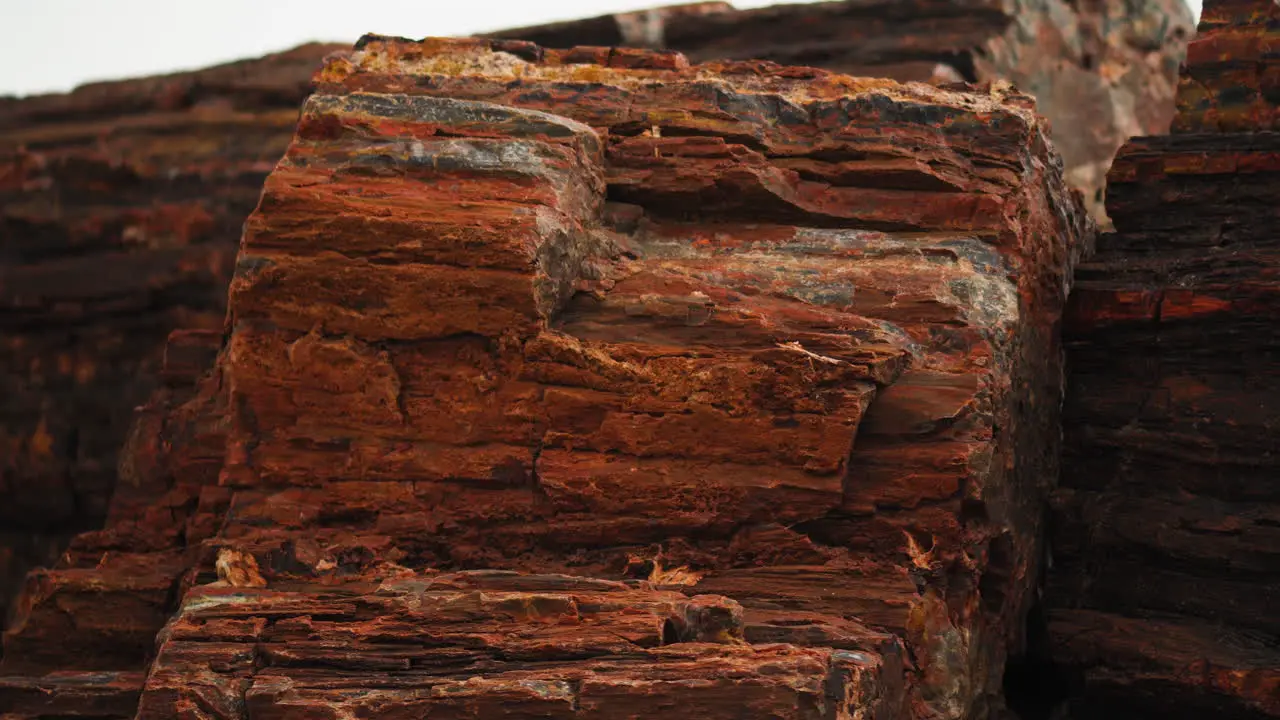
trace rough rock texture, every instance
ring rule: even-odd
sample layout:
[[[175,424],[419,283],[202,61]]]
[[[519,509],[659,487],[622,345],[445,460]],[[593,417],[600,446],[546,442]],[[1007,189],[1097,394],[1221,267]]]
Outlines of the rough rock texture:
[[[1280,473],[1280,332],[1280,135],[1275,132],[1280,103],[1280,6],[1270,0],[1206,2],[1200,34],[1192,44],[1179,98],[1178,134],[1133,140],[1121,152],[1112,171],[1109,203],[1118,231],[1100,238],[1098,255],[1080,268],[1066,326],[1071,380],[1065,415],[1067,434],[1063,490],[1057,498],[1049,628],[1056,661],[1082,674],[1078,717],[1272,717],[1280,715],[1280,490],[1275,482]]]
[[[188,708],[202,708],[212,717],[310,718],[320,715],[364,717],[555,718],[667,717],[896,718],[900,715],[903,664],[896,638],[845,622],[833,625],[777,626],[756,618],[726,598],[560,575],[538,576],[490,571],[384,581],[375,587],[325,586],[283,590],[201,587],[189,594],[180,615],[166,627],[137,718],[175,718]],[[750,643],[751,633],[776,631],[768,644]]]
[[[65,95],[0,100],[0,618],[5,617],[8,600],[30,566],[54,561],[71,534],[101,527],[116,477],[116,456],[137,407],[156,387],[165,338],[173,328],[219,328],[225,312],[225,294],[243,221],[255,205],[263,180],[287,146],[312,74],[329,46],[311,45],[261,59],[170,76],[89,85]]]
[[[1118,148],[1129,136],[1164,134],[1170,126],[1178,68],[1195,23],[1183,0],[911,0],[848,0],[737,11],[725,2],[703,2],[494,33],[494,37],[530,40],[546,46],[623,45],[678,50],[696,61],[757,58],[788,64],[817,66],[853,75],[946,83],[961,81],[1009,81],[1036,98],[1038,110],[1052,122],[1054,144],[1066,163],[1068,183],[1082,191],[1096,219],[1107,223],[1103,199],[1106,173]]]
[[[67,690],[91,699],[93,672],[139,669],[147,632],[179,597],[142,693],[140,717],[404,716],[623,717],[677,713],[713,717],[977,718],[999,714],[1003,659],[1021,646],[1022,617],[1038,570],[1041,506],[1057,472],[1061,365],[1055,330],[1072,268],[1091,231],[1027,98],[998,90],[969,94],[757,62],[690,66],[681,54],[589,48],[550,52],[525,42],[368,39],[321,72],[292,144],[248,222],[230,291],[227,337],[213,374],[192,378],[215,336],[175,334],[167,357],[174,384],[152,402],[131,438],[107,530],[78,538],[60,567],[32,578],[6,642],[6,673],[75,670]],[[11,692],[30,699],[43,686],[11,679]]]
[[[132,410],[155,388],[164,338],[173,328],[217,328],[236,240],[266,173],[286,147],[310,73],[332,46],[310,45],[267,58],[166,77],[90,85],[71,94],[20,99],[0,98],[0,501],[0,623],[6,622],[8,602],[30,567],[53,562],[74,533],[101,526],[116,477],[115,456]],[[738,12],[722,2],[679,6],[524,31],[549,45],[612,44],[678,48],[700,59],[757,57],[905,80],[1011,79],[1035,96],[1056,124],[1055,145],[1067,160],[1069,182],[1092,195],[1115,146],[1128,134],[1161,132],[1167,124],[1169,87],[1189,22],[1180,0],[1064,4],[1042,0],[1007,6],[949,0],[886,5],[838,3]]]

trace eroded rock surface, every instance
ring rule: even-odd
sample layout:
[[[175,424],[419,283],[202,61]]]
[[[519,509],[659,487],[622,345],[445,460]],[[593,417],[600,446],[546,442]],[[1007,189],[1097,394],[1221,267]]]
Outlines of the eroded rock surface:
[[[739,717],[746,706],[783,717],[962,718],[999,713],[1003,658],[1021,645],[1022,618],[1039,564],[1040,508],[1056,474],[1061,365],[1054,331],[1074,264],[1091,232],[1026,97],[996,89],[970,94],[755,62],[690,65],[679,53],[585,48],[554,52],[520,41],[366,39],[320,74],[292,144],[247,225],[229,296],[228,334],[213,374],[190,377],[211,337],[176,335],[170,345],[174,387],[151,404],[126,450],[134,493],[119,493],[108,530],[79,539],[65,566],[24,597],[24,615],[8,636],[7,667],[125,671],[139,660],[115,655],[118,618],[155,624],[148,604],[118,614],[85,608],[75,656],[47,645],[66,603],[139,576],[128,565],[143,562],[179,602],[142,693],[141,716],[300,717],[314,714],[605,717],[668,713],[684,705],[707,717]],[[124,548],[87,566],[97,549]]]
[[[1076,704],[1080,717],[1275,717],[1280,711],[1280,495],[1277,490],[1280,416],[1277,369],[1280,256],[1280,134],[1276,133],[1280,60],[1280,6],[1269,0],[1207,3],[1181,87],[1174,136],[1134,139],[1120,154],[1111,173],[1110,206],[1118,232],[1100,237],[1098,255],[1080,267],[1066,327],[1071,373],[1065,416],[1067,435],[1063,490],[1057,498],[1049,628],[1057,661],[1084,676]]]
[[[1035,98],[1040,112],[1053,123],[1053,143],[1064,159],[1069,183],[1083,192],[1091,211],[1100,222],[1107,223],[1103,199],[1106,173],[1118,148],[1130,136],[1164,134],[1170,127],[1179,66],[1195,21],[1182,0],[1144,0],[1130,3],[1075,0],[848,0],[737,11],[724,2],[702,2],[494,33],[495,37],[530,40],[547,46],[620,45],[678,50],[696,61],[756,58],[797,65],[813,65],[853,75],[946,83],[1008,80]]]

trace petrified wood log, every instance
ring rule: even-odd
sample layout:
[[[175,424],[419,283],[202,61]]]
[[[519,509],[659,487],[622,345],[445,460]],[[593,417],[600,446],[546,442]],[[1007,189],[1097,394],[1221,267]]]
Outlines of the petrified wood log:
[[[66,95],[0,101],[0,376],[0,616],[29,566],[52,563],[75,532],[100,527],[116,478],[116,453],[130,413],[156,385],[163,339],[174,327],[213,328],[218,325],[235,242],[266,173],[286,147],[311,70],[331,47],[310,45],[267,58],[165,77],[91,85]],[[547,45],[610,44],[677,47],[704,59],[756,57],[905,79],[1012,79],[1031,92],[1057,125],[1055,144],[1067,160],[1069,182],[1091,193],[1121,136],[1163,130],[1167,121],[1167,92],[1188,20],[1179,0],[1088,6],[1038,2],[1006,9],[948,1],[906,5],[828,4],[744,12],[713,2],[608,17],[536,31]]]
[[[1111,173],[1110,205],[1118,232],[1100,238],[1098,255],[1080,268],[1066,328],[1071,372],[1063,491],[1057,498],[1051,600],[1050,627],[1058,662],[1083,673],[1079,717],[1272,717],[1280,714],[1280,505],[1280,398],[1277,319],[1280,315],[1280,135],[1273,131],[1280,102],[1280,7],[1270,0],[1206,3],[1200,36],[1193,42],[1179,98],[1178,135],[1133,140],[1120,154]]]
[[[846,74],[943,83],[1008,80],[1036,98],[1038,110],[1053,123],[1053,143],[1064,159],[1069,183],[1082,191],[1094,217],[1106,223],[1103,195],[1105,176],[1117,149],[1129,136],[1162,134],[1169,129],[1179,66],[1195,21],[1182,0],[1153,0],[1131,3],[1066,0],[911,0],[848,0],[737,11],[724,2],[703,2],[493,33],[493,37],[530,40],[545,46],[616,45],[670,49],[682,52],[695,61],[761,58],[786,64],[818,66]]]
[[[71,534],[101,527],[116,478],[116,457],[135,410],[156,389],[165,337],[175,328],[219,328],[225,313],[225,293],[242,224],[259,196],[263,180],[287,146],[311,77],[329,46],[310,45],[265,58],[170,76],[88,85],[70,94],[0,100],[0,529],[0,617],[29,566],[53,562]]]
[[[118,494],[112,527],[79,540],[61,572],[27,594],[4,661],[16,673],[56,667],[84,671],[132,667],[113,640],[155,621],[148,602],[121,611],[83,606],[78,637],[50,646],[61,606],[121,586],[143,562],[182,599],[142,693],[141,716],[300,717],[319,714],[596,717],[674,713],[719,717],[985,717],[999,710],[1003,657],[1021,644],[1022,616],[1037,572],[1041,506],[1056,473],[1061,368],[1055,330],[1073,264],[1091,232],[1026,97],[995,90],[976,95],[753,62],[690,66],[679,54],[585,48],[558,52],[506,41],[407,41],[370,37],[322,71],[292,144],[247,225],[230,294],[229,335],[213,374],[150,406],[126,450],[133,493]],[[210,338],[175,336],[170,348],[175,377],[191,353]]]

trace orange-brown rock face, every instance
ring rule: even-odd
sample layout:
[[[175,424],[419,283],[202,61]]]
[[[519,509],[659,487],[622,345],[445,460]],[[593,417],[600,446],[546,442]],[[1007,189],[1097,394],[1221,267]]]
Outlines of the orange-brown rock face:
[[[530,40],[547,46],[620,45],[678,50],[696,61],[757,58],[788,64],[817,66],[848,74],[943,83],[963,81],[1010,81],[1035,98],[1038,110],[1053,123],[1053,143],[1064,159],[1069,184],[1081,190],[1094,217],[1106,222],[1103,194],[1106,173],[1118,148],[1129,136],[1163,134],[1169,130],[1180,64],[1195,23],[1183,0],[1144,0],[1140,2],[1092,2],[1073,0],[846,0],[737,11],[725,2],[701,2],[495,33],[495,37]]]
[[[164,339],[173,328],[218,329],[237,238],[267,173],[287,147],[312,70],[333,46],[309,45],[279,55],[173,76],[91,85],[66,95],[0,100],[0,398],[0,617],[31,566],[53,563],[75,532],[101,528],[117,480],[116,455],[132,412],[159,385]],[[1188,19],[1180,0],[1090,5],[1035,1],[1003,7],[948,0],[902,4],[832,3],[740,12],[719,1],[667,8],[526,31],[547,45],[610,44],[678,48],[697,60],[761,58],[902,80],[1011,80],[1033,95],[1056,126],[1055,146],[1066,160],[1068,182],[1092,195],[1115,147],[1127,134],[1162,131],[1168,121],[1170,85]]]
[[[974,718],[999,713],[1003,657],[1021,644],[1021,620],[1037,570],[1041,504],[1055,477],[1061,369],[1054,332],[1072,267],[1090,232],[1026,98],[997,91],[974,95],[753,62],[690,66],[680,54],[619,50],[545,51],[528,43],[430,40],[421,43],[372,37],[322,71],[296,135],[247,224],[229,296],[229,330],[215,371],[196,383],[189,372],[213,337],[175,335],[168,356],[174,385],[145,411],[126,452],[131,491],[117,494],[108,530],[78,539],[62,566],[30,586],[6,642],[7,673],[80,670],[53,693],[35,680],[9,680],[0,692],[58,713],[71,693],[103,704],[98,671],[113,671],[113,707],[127,702],[140,658],[117,639],[144,638],[164,600],[92,608],[87,597],[147,598],[127,586],[142,578],[180,598],[141,695],[140,716],[297,717],[320,715],[598,718],[646,715]],[[79,601],[78,627],[68,633],[58,609]]]
[[[1134,140],[1121,152],[1111,173],[1110,206],[1118,232],[1100,237],[1098,255],[1080,268],[1066,328],[1071,370],[1067,406],[1063,490],[1057,499],[1049,623],[1055,659],[1084,677],[1076,707],[1081,718],[1153,716],[1255,718],[1280,716],[1280,496],[1276,487],[1280,407],[1276,370],[1280,218],[1280,139],[1274,122],[1280,109],[1280,6],[1269,0],[1206,3],[1200,35],[1192,44],[1179,97],[1178,134]]]
[[[263,180],[287,146],[310,80],[326,47],[306,46],[264,59],[164,77],[90,85],[69,94],[0,101],[0,617],[4,617],[13,590],[31,565],[53,562],[71,534],[101,527],[116,478],[116,456],[137,407],[157,388],[165,337],[175,328],[219,328],[225,312],[225,294],[243,221],[256,202]]]

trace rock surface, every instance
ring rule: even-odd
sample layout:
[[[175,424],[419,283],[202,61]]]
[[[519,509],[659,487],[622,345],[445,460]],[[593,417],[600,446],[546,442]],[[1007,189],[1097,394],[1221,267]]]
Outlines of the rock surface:
[[[1179,66],[1195,23],[1183,0],[1143,0],[1123,3],[1076,0],[847,0],[737,11],[724,2],[703,2],[494,33],[494,37],[534,41],[545,46],[620,45],[678,50],[696,61],[756,58],[788,64],[818,66],[846,74],[943,83],[1009,81],[1036,98],[1038,110],[1052,122],[1054,145],[1064,158],[1069,183],[1083,192],[1096,219],[1106,224],[1103,194],[1106,173],[1119,146],[1130,136],[1163,134],[1169,130]]]
[[[161,350],[170,329],[219,327],[235,242],[267,172],[286,148],[311,71],[334,46],[311,45],[258,60],[158,78],[91,85],[66,95],[0,100],[0,415],[0,589],[0,619],[29,568],[53,563],[74,533],[100,527],[116,480],[116,454],[131,412],[157,386]],[[755,57],[907,80],[1012,79],[1034,95],[1057,125],[1055,145],[1067,159],[1069,182],[1091,193],[1121,136],[1165,129],[1172,74],[1189,22],[1179,0],[1091,4],[1032,3],[1006,7],[949,1],[889,5],[837,3],[742,12],[717,2],[663,8],[527,31],[550,45],[609,44],[676,47],[699,59]]]
[[[618,717],[691,707],[705,717],[739,717],[746,705],[780,717],[973,718],[999,713],[1002,662],[1021,645],[1022,618],[1038,571],[1041,506],[1057,472],[1061,355],[1054,333],[1075,259],[1091,240],[1089,222],[1067,187],[1029,98],[997,89],[971,94],[755,62],[690,65],[679,53],[583,48],[552,52],[524,42],[367,38],[320,73],[294,140],[247,225],[229,296],[228,335],[212,375],[190,377],[215,336],[175,334],[167,357],[174,384],[149,406],[131,439],[108,530],[79,538],[61,567],[29,587],[7,640],[6,672],[136,669],[164,586],[182,605],[161,634],[139,717],[371,715]],[[118,592],[134,604],[82,606],[70,641],[59,608]]]
[[[1176,135],[1132,140],[1121,152],[1112,171],[1109,202],[1118,232],[1100,237],[1098,255],[1080,267],[1065,329],[1070,369],[1063,490],[1055,500],[1054,567],[1051,577],[1049,627],[1056,661],[1081,674],[1079,717],[1274,717],[1280,715],[1280,500],[1280,389],[1276,316],[1280,311],[1280,134],[1276,133],[1280,60],[1280,6],[1269,0],[1219,2],[1209,1],[1181,85]]]
[[[163,77],[89,85],[69,94],[0,100],[0,529],[0,618],[29,567],[54,562],[70,535],[101,527],[116,478],[116,456],[135,410],[155,390],[166,336],[175,328],[219,328],[225,312],[225,294],[243,221],[254,206],[265,177],[287,146],[312,74],[329,46],[311,45],[261,59]]]

